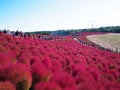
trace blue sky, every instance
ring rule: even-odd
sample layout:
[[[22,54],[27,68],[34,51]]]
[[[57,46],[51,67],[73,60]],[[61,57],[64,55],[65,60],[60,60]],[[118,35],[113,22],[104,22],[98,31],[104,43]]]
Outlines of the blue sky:
[[[69,29],[74,29],[91,28],[91,27],[93,23],[93,27],[110,26],[115,26],[120,25],[120,0],[0,0],[0,29],[6,29],[24,31],[22,32],[29,31],[35,31],[50,30]]]

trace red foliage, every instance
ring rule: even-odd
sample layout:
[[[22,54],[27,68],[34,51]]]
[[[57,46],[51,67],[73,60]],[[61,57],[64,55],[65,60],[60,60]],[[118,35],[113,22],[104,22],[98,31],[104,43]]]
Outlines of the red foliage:
[[[113,84],[110,89],[111,90],[120,90],[120,82],[117,82],[113,83]]]
[[[77,89],[80,90],[98,90],[93,86],[94,85],[90,83],[92,82],[83,82],[85,83],[81,83],[79,84]]]
[[[9,81],[13,83],[16,87],[17,90],[34,90],[47,90],[119,90],[120,72],[120,54],[118,54],[101,50],[94,48],[85,46],[77,42],[70,36],[61,37],[59,36],[55,37],[55,39],[51,40],[46,40],[34,39],[27,37],[28,38],[14,37],[8,35],[0,34],[0,81],[2,82]],[[89,33],[83,33],[82,37],[83,41]]]
[[[76,76],[75,79],[77,85],[84,82],[89,82],[90,81],[89,77],[85,74],[81,73],[81,74]]]
[[[54,72],[53,73],[57,72],[61,72],[62,70],[62,64],[57,60],[53,60],[52,63],[52,69],[50,69]]]
[[[53,81],[60,85],[62,89],[69,88],[70,87],[75,89],[73,90],[76,90],[76,85],[74,80],[72,76],[65,72],[61,72],[63,73],[55,73],[51,79],[51,81]]]
[[[5,54],[7,53],[0,53],[0,64],[3,65],[7,63],[10,63],[10,58]]]
[[[0,90],[16,90],[16,88],[14,84],[8,81],[4,81],[6,82],[0,82]]]
[[[0,80],[2,81],[6,81],[6,80],[10,81],[15,84],[17,90],[29,90],[29,89],[31,86],[32,81],[31,74],[29,70],[24,64],[17,63],[15,64],[8,64],[0,68]]]
[[[48,81],[50,79],[51,75],[50,70],[42,63],[36,63],[38,64],[33,64],[31,67],[31,69],[33,81],[34,84],[39,82]]]
[[[110,90],[111,87],[113,83],[108,80],[104,78],[100,79],[96,84],[97,84],[97,90],[99,88],[100,90],[104,89],[102,90]]]
[[[59,85],[54,82],[40,82],[38,83],[34,86],[34,90],[62,90]]]
[[[49,69],[52,68],[52,61],[48,56],[44,56],[44,60],[43,58],[42,63],[43,63],[47,66],[45,67],[48,67]]]
[[[40,63],[41,61],[40,57],[36,56],[32,56],[30,60],[30,65],[37,64],[35,63]]]
[[[0,52],[7,52],[8,50],[2,45],[0,45]]]

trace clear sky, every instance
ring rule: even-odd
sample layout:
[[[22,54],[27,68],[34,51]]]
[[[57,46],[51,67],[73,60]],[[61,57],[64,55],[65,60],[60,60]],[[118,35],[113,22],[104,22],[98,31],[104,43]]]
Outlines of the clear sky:
[[[36,31],[49,30],[74,29],[91,28],[91,27],[93,23],[93,27],[110,26],[115,26],[120,25],[120,0],[0,0],[0,29],[8,29],[16,31],[16,30],[23,31]]]

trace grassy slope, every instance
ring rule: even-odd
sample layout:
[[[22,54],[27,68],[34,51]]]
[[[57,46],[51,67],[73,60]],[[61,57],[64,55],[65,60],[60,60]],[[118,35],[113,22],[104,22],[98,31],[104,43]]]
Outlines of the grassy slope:
[[[106,48],[110,48],[114,50],[115,51],[117,47],[120,52],[120,34],[115,34],[111,33],[109,34],[97,35],[93,35],[87,36],[88,39],[93,42],[101,46]]]

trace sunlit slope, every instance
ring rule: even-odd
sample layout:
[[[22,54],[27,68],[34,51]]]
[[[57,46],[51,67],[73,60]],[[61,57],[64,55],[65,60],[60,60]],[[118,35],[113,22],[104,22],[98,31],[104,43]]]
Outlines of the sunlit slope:
[[[93,42],[103,47],[113,49],[115,52],[117,48],[118,51],[120,51],[120,34],[116,34],[110,33],[109,34],[95,35],[91,35],[87,36],[88,39]]]

